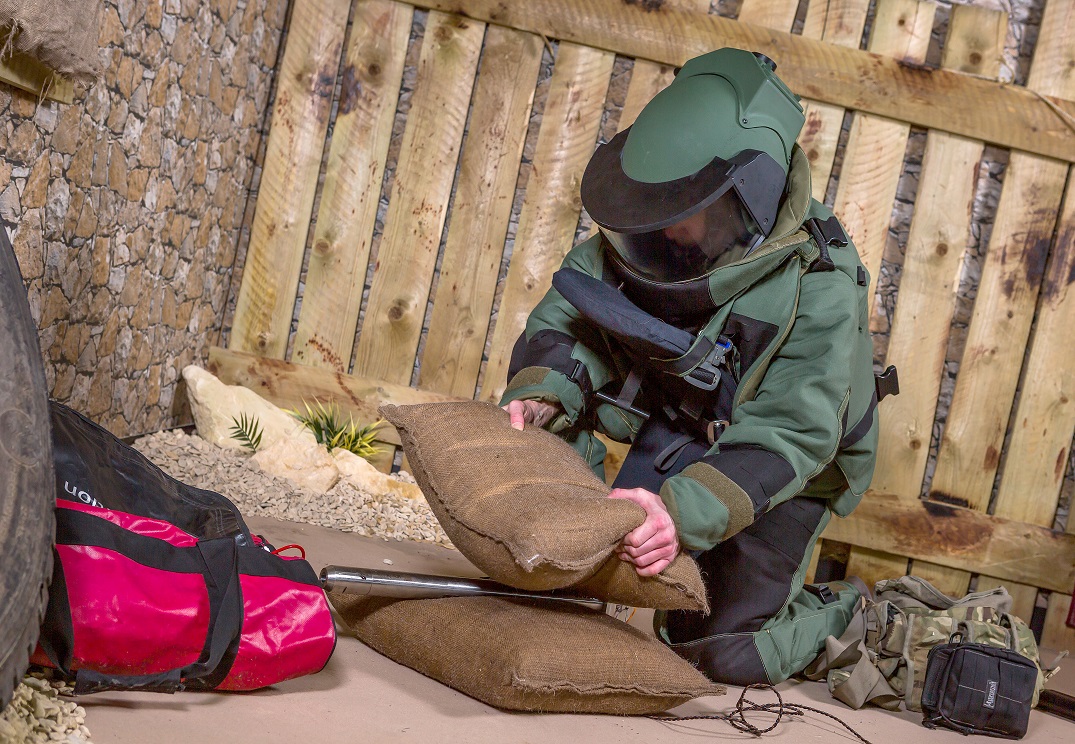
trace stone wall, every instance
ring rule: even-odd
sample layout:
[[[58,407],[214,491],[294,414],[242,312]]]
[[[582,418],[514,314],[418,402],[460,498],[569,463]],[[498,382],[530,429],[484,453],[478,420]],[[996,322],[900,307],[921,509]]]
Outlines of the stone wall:
[[[100,33],[103,79],[69,105],[38,101],[36,96],[0,84],[0,214],[14,246],[27,287],[32,314],[39,327],[50,396],[90,415],[121,437],[185,422],[182,397],[175,396],[182,366],[205,358],[209,346],[217,344],[255,163],[264,132],[278,48],[288,9],[288,0],[105,0]]]

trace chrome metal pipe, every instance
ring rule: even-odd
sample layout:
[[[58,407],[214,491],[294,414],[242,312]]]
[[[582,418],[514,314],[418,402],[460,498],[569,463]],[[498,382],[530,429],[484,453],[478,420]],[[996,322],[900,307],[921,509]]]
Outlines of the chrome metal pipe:
[[[320,580],[325,591],[335,591],[363,595],[392,597],[404,599],[452,597],[459,596],[496,596],[512,598],[548,600],[582,605],[604,611],[605,603],[600,599],[575,596],[558,592],[542,592],[521,590],[487,579],[467,578],[420,574],[353,567],[327,566],[320,572]]]

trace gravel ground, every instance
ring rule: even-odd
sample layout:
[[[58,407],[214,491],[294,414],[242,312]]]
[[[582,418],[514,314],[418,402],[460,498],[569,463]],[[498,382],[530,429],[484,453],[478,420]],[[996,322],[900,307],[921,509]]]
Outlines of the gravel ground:
[[[219,448],[195,435],[189,435],[180,429],[154,434],[137,440],[134,446],[171,476],[189,485],[222,493],[235,503],[243,514],[271,517],[389,539],[430,542],[451,547],[451,543],[425,502],[394,495],[373,495],[342,481],[325,493],[295,487],[288,481],[261,471],[244,451]],[[398,473],[393,477],[413,483],[413,478],[408,473]]]
[[[62,742],[66,744],[87,744],[91,742],[90,733],[85,724],[85,710],[73,700],[67,697],[73,688],[58,680],[48,680],[36,675],[27,675],[21,685],[16,688],[12,702],[0,715],[0,744],[44,744],[48,742]]]

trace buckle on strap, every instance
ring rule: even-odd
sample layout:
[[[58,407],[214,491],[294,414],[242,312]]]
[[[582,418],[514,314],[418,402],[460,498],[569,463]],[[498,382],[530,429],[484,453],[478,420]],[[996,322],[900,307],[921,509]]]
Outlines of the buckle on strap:
[[[825,604],[830,604],[836,601],[836,596],[826,584],[804,584],[803,589],[816,596]]]
[[[693,349],[682,359],[686,362],[694,361],[690,357],[701,356],[700,361],[690,367],[688,372],[682,375],[682,379],[693,386],[704,391],[712,391],[720,385],[720,367],[729,353],[734,349],[733,344],[725,337],[719,336],[716,342],[711,342],[704,337],[699,337],[695,347],[700,348],[698,353]],[[709,344],[708,349],[702,344]]]

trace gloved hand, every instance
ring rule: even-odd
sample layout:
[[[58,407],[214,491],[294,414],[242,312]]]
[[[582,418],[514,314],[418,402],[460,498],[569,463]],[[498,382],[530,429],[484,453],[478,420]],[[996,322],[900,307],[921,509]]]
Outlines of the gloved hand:
[[[640,576],[652,576],[658,574],[671,563],[681,550],[675,525],[660,496],[642,488],[626,489],[618,488],[611,491],[608,498],[621,498],[631,500],[646,509],[647,517],[643,524],[625,536],[617,550],[620,559],[632,562]]]

